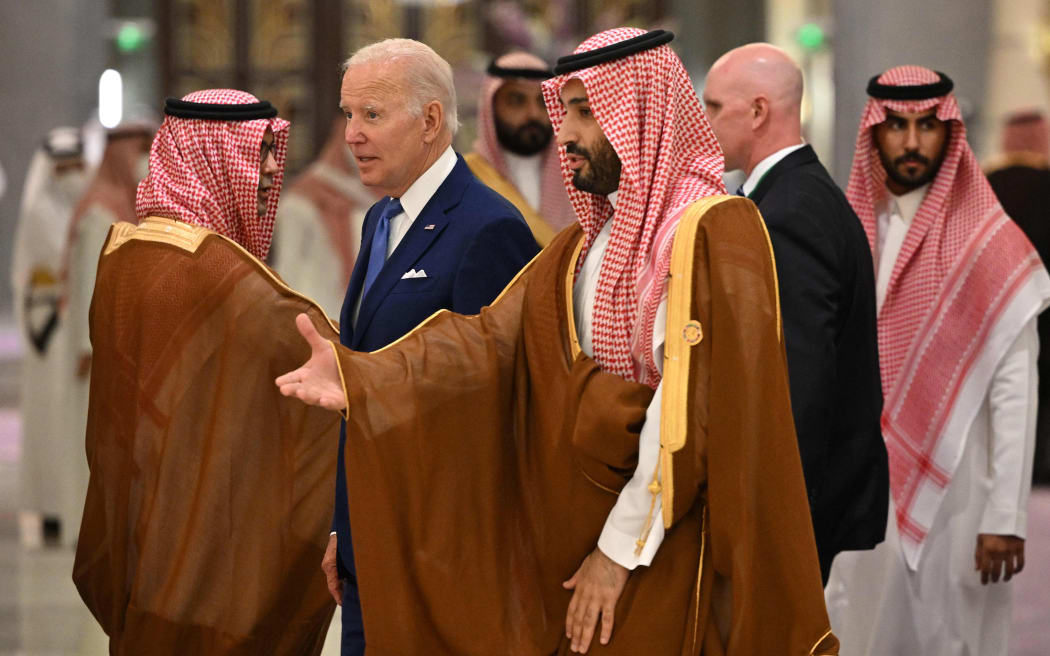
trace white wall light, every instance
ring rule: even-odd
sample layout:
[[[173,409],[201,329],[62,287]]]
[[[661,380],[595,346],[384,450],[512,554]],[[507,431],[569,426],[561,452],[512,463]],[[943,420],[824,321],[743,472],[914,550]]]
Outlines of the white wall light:
[[[122,119],[123,94],[121,74],[113,69],[107,69],[102,74],[99,81],[99,121],[105,128],[110,129],[116,127]]]

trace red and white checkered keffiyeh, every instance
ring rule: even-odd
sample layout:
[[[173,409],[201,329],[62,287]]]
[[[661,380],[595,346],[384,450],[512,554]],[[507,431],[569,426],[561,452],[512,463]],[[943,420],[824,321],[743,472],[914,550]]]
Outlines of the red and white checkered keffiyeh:
[[[163,216],[208,228],[237,242],[258,258],[265,259],[270,247],[286,158],[289,123],[280,118],[233,121],[187,119],[168,115],[153,140],[149,162],[149,174],[137,187],[136,212],[140,220],[151,215]],[[267,127],[274,133],[273,153],[278,167],[269,196],[266,214],[259,218],[257,210],[261,144]],[[193,92],[182,99],[190,102],[228,105],[257,103],[258,99],[246,92],[228,89],[211,89]]]
[[[560,161],[557,154],[557,146],[553,139],[546,151],[538,156],[543,158],[540,189],[540,207],[536,208],[543,219],[556,233],[577,219],[564,189]],[[509,169],[496,133],[493,102],[497,91],[508,79],[487,74],[482,82],[478,111],[478,137],[473,147],[504,179],[511,180]],[[548,70],[548,65],[536,56],[523,52],[512,52],[500,57],[496,62],[500,67],[517,69]]]
[[[908,113],[935,110],[938,118],[951,124],[945,159],[909,228],[891,274],[885,300],[878,315],[878,343],[885,404],[881,423],[889,455],[891,488],[899,530],[909,566],[916,567],[924,540],[962,455],[966,435],[984,399],[997,364],[1027,322],[1041,310],[1050,294],[1050,281],[1036,252],[1017,226],[1005,215],[966,141],[966,131],[956,99],[951,93],[931,99],[906,101],[869,99],[861,120],[847,196],[861,220],[877,261],[877,207],[887,199],[886,176],[874,141],[873,128],[886,119],[887,110]],[[906,65],[886,71],[878,80],[883,85],[910,86],[932,84],[940,79],[933,70]]]
[[[543,83],[544,96],[556,133],[560,128],[566,112],[560,101],[560,90],[569,79],[580,79],[586,90],[590,108],[622,164],[615,211],[607,198],[575,189],[563,147],[559,149],[563,180],[586,240],[578,261],[582,263],[596,236],[611,217],[613,224],[609,244],[602,260],[593,314],[594,357],[604,370],[656,388],[661,378],[653,356],[653,327],[659,304],[666,294],[672,242],[679,219],[688,205],[704,196],[726,193],[722,179],[724,158],[682,63],[667,44],[560,76]],[[574,53],[588,52],[645,34],[641,29],[617,28],[598,33],[581,44]]]

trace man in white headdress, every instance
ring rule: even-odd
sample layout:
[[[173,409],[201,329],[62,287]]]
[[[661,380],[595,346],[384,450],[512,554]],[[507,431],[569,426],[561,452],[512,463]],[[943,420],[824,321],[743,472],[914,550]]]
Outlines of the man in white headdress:
[[[65,417],[60,399],[68,377],[61,373],[67,359],[61,348],[65,326],[59,314],[60,274],[66,237],[74,207],[87,185],[90,175],[84,160],[81,136],[77,128],[61,127],[51,131],[33,157],[26,179],[15,237],[11,275],[15,317],[23,347],[21,382],[22,437],[21,520],[23,541],[29,544],[40,544],[42,528],[49,540],[58,538],[60,526],[78,524],[83,500],[82,490],[67,475],[69,466],[83,460],[82,450],[72,450],[63,427]],[[64,534],[69,539],[77,534],[67,529]]]

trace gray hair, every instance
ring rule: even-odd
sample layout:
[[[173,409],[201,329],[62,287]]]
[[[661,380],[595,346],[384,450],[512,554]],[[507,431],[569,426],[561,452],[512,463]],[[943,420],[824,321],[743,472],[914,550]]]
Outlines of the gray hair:
[[[405,65],[402,70],[410,92],[409,110],[417,116],[421,116],[424,104],[434,101],[439,102],[444,110],[446,127],[451,135],[455,135],[459,127],[456,94],[451,66],[430,47],[418,41],[401,38],[384,39],[356,50],[342,65],[342,72],[359,65],[377,62],[403,61]]]

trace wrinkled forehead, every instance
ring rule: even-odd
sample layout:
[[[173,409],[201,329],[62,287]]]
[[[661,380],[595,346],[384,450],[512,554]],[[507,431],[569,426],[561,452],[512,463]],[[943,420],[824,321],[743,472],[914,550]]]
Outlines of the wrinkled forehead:
[[[391,101],[404,97],[403,84],[403,65],[395,59],[386,61],[366,62],[349,67],[344,73],[340,93],[340,101],[358,103],[368,101]]]

